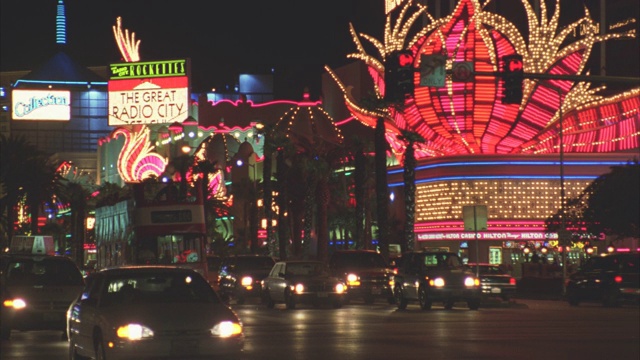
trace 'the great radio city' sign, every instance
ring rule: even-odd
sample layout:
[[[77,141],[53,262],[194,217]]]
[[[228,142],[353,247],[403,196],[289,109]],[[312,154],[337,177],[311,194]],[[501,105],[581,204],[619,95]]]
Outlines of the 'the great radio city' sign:
[[[70,120],[70,106],[71,100],[70,91],[56,90],[22,90],[16,89],[12,91],[12,120],[49,120],[66,121]]]
[[[188,60],[168,60],[164,61],[127,63],[110,65],[111,75],[108,86],[109,96],[109,126],[141,124],[166,123],[181,122],[188,117],[189,92]]]

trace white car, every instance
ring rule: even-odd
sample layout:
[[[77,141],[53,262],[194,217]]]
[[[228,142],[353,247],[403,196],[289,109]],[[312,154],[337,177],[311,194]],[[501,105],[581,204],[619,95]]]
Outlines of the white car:
[[[239,357],[243,349],[244,337],[242,324],[237,316],[219,297],[203,276],[193,270],[168,266],[137,266],[102,270],[87,277],[87,284],[81,295],[70,307],[67,314],[67,327],[70,359],[92,358],[113,360],[118,359],[170,358],[179,359],[210,357]]]

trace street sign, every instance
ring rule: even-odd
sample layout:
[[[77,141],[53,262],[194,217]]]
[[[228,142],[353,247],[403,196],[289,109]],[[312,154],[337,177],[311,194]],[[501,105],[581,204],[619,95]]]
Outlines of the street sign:
[[[463,206],[463,211],[464,231],[487,231],[487,222],[488,214],[486,205],[475,205],[473,206]]]
[[[442,55],[421,55],[420,62],[420,86],[439,87],[444,87],[445,85],[446,72],[445,70],[446,56]]]
[[[457,82],[464,82],[471,81],[474,75],[473,62],[467,61],[461,62],[454,62],[452,69],[452,81]]]

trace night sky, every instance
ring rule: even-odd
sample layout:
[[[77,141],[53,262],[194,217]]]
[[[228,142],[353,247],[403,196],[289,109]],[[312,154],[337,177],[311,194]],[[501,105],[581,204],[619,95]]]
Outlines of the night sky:
[[[119,15],[123,20],[123,28],[135,32],[137,39],[141,39],[140,52],[142,61],[161,59],[190,58],[192,67],[192,88],[196,91],[235,84],[239,73],[267,74],[274,70],[276,95],[300,99],[304,86],[310,87],[312,97],[318,97],[324,64],[335,68],[353,61],[345,57],[356,49],[349,34],[348,23],[352,22],[357,30],[380,38],[384,24],[384,0],[340,0],[318,1],[289,0],[261,1],[182,0],[178,1],[106,0],[65,0],[67,20],[67,46],[65,51],[84,66],[100,66],[122,61],[111,29]],[[33,70],[57,52],[55,41],[55,19],[57,0],[2,0],[0,4],[1,70]]]
[[[102,66],[122,61],[111,29],[119,15],[123,18],[123,28],[134,32],[141,41],[140,52],[143,61],[185,58],[191,58],[192,88],[196,92],[233,87],[240,73],[267,74],[273,69],[276,97],[300,100],[304,87],[309,87],[312,99],[317,99],[320,94],[320,83],[325,65],[336,68],[354,61],[345,56],[357,50],[349,33],[349,22],[360,33],[366,33],[380,40],[384,29],[384,0],[228,0],[182,0],[178,1],[138,0],[65,0],[67,19],[67,46],[65,51],[84,66]],[[55,19],[57,0],[0,0],[0,70],[34,70],[58,51],[55,42]],[[638,38],[631,40],[607,42],[608,76],[638,76]],[[565,25],[584,15],[584,5],[594,10],[599,0],[563,0],[561,22]],[[508,18],[526,34],[526,20],[520,0],[493,0],[497,7],[508,12]],[[611,18],[616,21],[638,16],[638,2],[626,0],[607,0],[612,8]],[[586,68],[594,74],[599,74],[597,44]],[[430,10],[439,1],[445,6],[448,0],[428,0]],[[551,12],[554,1],[548,0]],[[597,10],[591,14],[598,19]]]

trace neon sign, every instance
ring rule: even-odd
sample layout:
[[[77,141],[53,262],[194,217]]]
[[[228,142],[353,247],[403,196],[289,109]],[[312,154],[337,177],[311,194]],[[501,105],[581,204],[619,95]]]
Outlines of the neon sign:
[[[142,62],[115,64],[110,65],[111,74],[110,78],[111,80],[122,79],[135,79],[161,77],[188,76],[188,60],[184,59],[179,60],[169,60],[149,62]]]
[[[70,120],[70,102],[71,100],[70,91],[33,90],[13,90],[12,118],[15,120]]]

